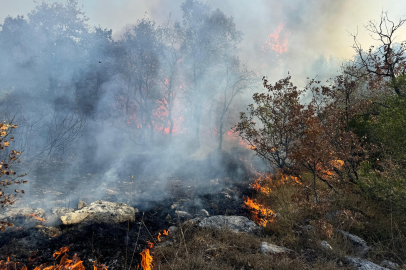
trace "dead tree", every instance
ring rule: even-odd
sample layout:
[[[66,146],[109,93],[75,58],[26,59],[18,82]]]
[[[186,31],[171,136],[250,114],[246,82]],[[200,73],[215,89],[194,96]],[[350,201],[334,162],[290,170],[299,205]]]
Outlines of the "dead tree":
[[[406,95],[397,81],[397,77],[402,77],[406,75],[406,63],[405,59],[406,43],[405,41],[401,42],[399,45],[395,43],[396,36],[393,34],[405,23],[406,19],[400,20],[397,24],[389,19],[386,12],[382,12],[379,22],[369,21],[364,27],[369,32],[372,39],[379,41],[381,45],[376,48],[372,46],[366,51],[364,51],[357,37],[358,33],[352,34],[354,41],[353,47],[359,58],[354,61],[354,68],[346,70],[347,74],[358,77],[369,77],[371,84],[378,84],[383,82],[390,83],[390,86],[393,88],[397,95],[404,97]]]

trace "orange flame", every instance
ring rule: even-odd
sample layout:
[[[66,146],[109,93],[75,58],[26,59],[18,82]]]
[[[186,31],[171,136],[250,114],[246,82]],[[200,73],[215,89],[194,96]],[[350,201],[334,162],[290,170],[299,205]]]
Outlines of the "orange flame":
[[[266,42],[266,45],[262,47],[262,51],[264,51],[270,48],[276,52],[282,54],[282,53],[287,51],[288,39],[290,33],[285,33],[283,39],[279,36],[285,24],[284,22],[280,23],[277,29],[277,30],[268,36],[268,38]]]
[[[153,257],[150,255],[149,250],[150,249],[144,249],[140,254],[142,257],[141,264],[141,268],[142,266],[143,270],[151,270],[152,268]]]
[[[73,257],[71,261],[70,259],[69,261],[67,251],[68,253],[70,246],[66,247],[61,248],[52,255],[56,259],[59,257],[63,254],[63,255],[60,260],[59,264],[49,266],[48,267],[46,263],[36,267],[34,270],[63,270],[67,269],[72,270],[85,270],[83,263],[80,259],[76,254]]]
[[[257,203],[248,197],[244,198],[244,202],[247,206],[247,207],[251,209],[251,214],[252,212],[255,222],[257,223],[261,226],[266,227],[267,224],[273,222],[274,214],[274,212],[270,209],[263,205]]]
[[[147,241],[147,246],[150,250],[151,249],[154,247],[154,243],[153,243],[149,241]]]
[[[32,214],[29,214],[29,216],[33,217],[33,218],[42,222],[45,222],[45,219],[43,218],[38,217],[34,214],[36,213]]]
[[[164,230],[161,232],[159,232],[157,238],[159,243],[161,241],[160,237],[161,235],[166,236],[169,234],[169,230]]]

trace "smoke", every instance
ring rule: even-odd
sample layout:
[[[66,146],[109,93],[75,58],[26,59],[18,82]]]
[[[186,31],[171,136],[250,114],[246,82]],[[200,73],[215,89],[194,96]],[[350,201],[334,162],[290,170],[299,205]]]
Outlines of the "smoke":
[[[66,1],[46,2],[37,5],[21,0],[6,3],[1,1],[0,17],[3,21],[0,33],[0,67],[1,113],[6,117],[15,117],[19,124],[15,148],[24,149],[30,183],[26,191],[25,202],[45,207],[50,202],[60,203],[106,199],[140,205],[170,198],[169,187],[173,181],[181,180],[187,185],[194,185],[198,193],[207,193],[209,180],[229,177],[236,181],[248,175],[242,156],[251,158],[252,153],[233,136],[230,130],[238,120],[239,114],[250,103],[253,92],[263,91],[260,78],[267,75],[270,81],[286,77],[289,70],[295,83],[302,87],[308,77],[324,80],[336,74],[341,63],[352,57],[351,40],[346,31],[355,32],[358,25],[378,17],[382,6],[368,1],[280,1],[208,1],[205,7],[212,16],[205,23],[214,30],[208,34],[202,30],[179,34],[178,29],[203,23],[196,18],[183,24],[182,0],[126,1],[89,0],[85,1]],[[227,48],[222,55],[194,45],[221,43]],[[406,5],[400,1],[387,1],[381,4],[392,12],[395,21],[401,15],[391,9],[396,5]],[[223,152],[217,151],[220,132],[224,133]],[[173,135],[170,134],[169,114],[173,117]],[[181,40],[186,35],[195,40],[188,43]],[[248,85],[237,83],[243,74]],[[161,48],[161,40],[174,46]],[[235,44],[227,43],[226,38],[235,39]],[[368,36],[360,33],[361,43]],[[242,91],[234,96],[230,89]],[[151,53],[138,56],[144,49]],[[243,33],[241,43],[239,39],[239,30]],[[225,27],[230,30],[223,36]],[[171,12],[171,22],[167,23]],[[229,109],[223,114],[225,106]],[[366,11],[359,14],[361,8]]]

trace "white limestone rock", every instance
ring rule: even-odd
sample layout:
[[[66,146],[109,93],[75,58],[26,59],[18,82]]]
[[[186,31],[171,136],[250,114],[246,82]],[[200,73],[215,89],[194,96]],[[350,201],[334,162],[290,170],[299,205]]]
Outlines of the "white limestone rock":
[[[345,257],[350,265],[357,268],[357,270],[391,270],[388,268],[386,268],[373,263],[367,260],[362,259],[354,257],[348,256]]]
[[[218,215],[216,216],[212,216],[201,219],[197,218],[190,221],[195,222],[199,222],[198,226],[202,227],[206,227],[220,229],[228,229],[234,232],[254,233],[259,232],[260,228],[255,222],[250,220],[246,217],[240,216],[230,216]]]
[[[292,250],[285,247],[279,246],[269,243],[265,242],[261,242],[260,249],[262,253],[270,254],[268,253],[274,254],[278,254],[282,253],[293,252]]]
[[[117,203],[99,200],[81,209],[71,213],[61,216],[61,220],[63,224],[68,225],[77,224],[82,222],[97,223],[106,223],[110,224],[119,223],[127,221],[135,221],[135,214],[139,210],[134,208],[123,203]]]

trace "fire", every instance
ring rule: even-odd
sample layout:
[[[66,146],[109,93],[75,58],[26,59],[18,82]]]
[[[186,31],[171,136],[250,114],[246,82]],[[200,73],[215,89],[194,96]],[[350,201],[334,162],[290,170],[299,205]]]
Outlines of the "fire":
[[[159,232],[157,238],[159,243],[161,241],[160,237],[161,235],[166,236],[168,235],[170,230],[164,230],[161,232]]]
[[[45,219],[43,218],[38,217],[34,214],[36,213],[32,214],[29,214],[29,216],[33,217],[33,218],[42,222],[45,222]]]
[[[234,135],[234,131],[233,129],[227,132],[227,138],[228,138],[233,141],[238,141],[238,145],[239,145],[248,149],[254,150],[256,147],[252,145],[247,144],[241,137]]]
[[[165,83],[163,84],[168,85],[169,83],[169,81],[167,77],[165,80]]]
[[[151,270],[152,268],[153,257],[150,255],[149,250],[150,249],[145,249],[140,253],[142,257],[141,264],[142,269],[145,270]]]
[[[151,249],[154,247],[154,243],[153,243],[149,241],[147,241],[147,246],[150,250]]]
[[[24,265],[18,262],[14,262],[10,261],[9,257],[8,257],[6,262],[4,261],[0,261],[0,270],[17,269],[23,270],[27,270],[27,267]]]
[[[291,176],[283,174],[279,174],[281,177],[277,179],[275,175],[270,174],[266,175],[262,175],[256,179],[254,181],[250,186],[259,193],[267,195],[271,193],[273,189],[283,185],[289,184],[296,185],[302,185],[298,177]],[[245,205],[249,208],[254,219],[257,224],[264,227],[269,223],[273,222],[275,216],[273,211],[265,205],[260,204],[256,202],[252,199],[247,196],[244,200]]]
[[[170,129],[169,125],[170,125],[168,118],[169,113],[167,101],[166,100],[162,100],[158,102],[159,107],[156,108],[153,112],[157,121],[153,121],[155,131],[166,133],[164,134],[169,134]],[[173,119],[174,124],[172,132],[178,134],[183,133],[184,129],[182,129],[182,124],[184,121],[184,117],[179,109],[175,109],[179,107],[178,100],[174,98],[174,104],[172,109],[172,113]]]
[[[269,35],[267,40],[265,46],[262,47],[262,51],[265,51],[269,49],[269,48],[273,50],[278,53],[282,54],[282,53],[287,51],[288,39],[290,33],[285,33],[283,39],[280,35],[281,32],[285,24],[286,23],[280,23],[276,31]]]
[[[69,270],[85,270],[83,263],[80,259],[76,254],[73,257],[71,261],[70,259],[69,261],[67,251],[68,253],[70,246],[65,247],[61,248],[52,255],[56,259],[63,255],[60,260],[59,264],[49,266],[48,267],[46,263],[36,267],[34,270]]]
[[[255,222],[259,224],[261,226],[266,227],[267,224],[273,222],[274,214],[274,212],[270,209],[263,205],[257,203],[248,197],[247,196],[244,200],[245,205],[250,208],[254,218]]]

